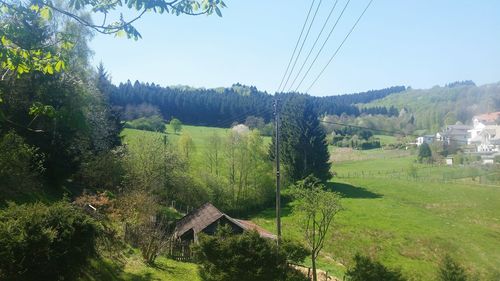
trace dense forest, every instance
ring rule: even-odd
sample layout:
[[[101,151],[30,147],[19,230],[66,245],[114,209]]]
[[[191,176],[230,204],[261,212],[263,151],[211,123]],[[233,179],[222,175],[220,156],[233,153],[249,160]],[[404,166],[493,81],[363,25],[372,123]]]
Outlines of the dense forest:
[[[206,89],[202,88],[178,87],[162,87],[158,85],[138,82],[132,84],[129,80],[127,83],[121,83],[111,91],[111,103],[121,111],[124,119],[129,120],[160,113],[166,119],[177,117],[185,123],[195,125],[205,125],[219,127],[229,127],[233,122],[243,123],[248,116],[256,116],[264,118],[265,122],[269,122],[273,115],[273,102],[275,97],[265,92],[259,91],[256,87],[236,84],[229,88]],[[380,114],[392,116],[397,115],[398,111],[392,107],[378,107],[359,109],[357,103],[367,103],[405,90],[405,86],[396,86],[388,88],[353,94],[323,97],[305,96],[312,102],[314,111],[319,115],[328,114],[340,115],[344,113],[350,115],[358,116],[363,113],[374,114]],[[292,93],[283,93],[278,96],[283,102],[298,94]]]

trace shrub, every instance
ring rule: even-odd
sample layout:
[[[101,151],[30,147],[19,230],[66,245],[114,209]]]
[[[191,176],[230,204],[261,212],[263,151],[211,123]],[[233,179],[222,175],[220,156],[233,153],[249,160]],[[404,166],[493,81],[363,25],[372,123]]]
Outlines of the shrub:
[[[402,281],[406,280],[402,275],[399,270],[393,270],[389,269],[382,264],[376,261],[373,261],[371,258],[357,254],[354,258],[355,265],[346,272],[346,280],[353,281],[377,281],[381,280],[388,281]]]
[[[162,117],[158,115],[154,115],[150,117],[144,117],[133,120],[126,123],[125,126],[127,128],[131,128],[141,130],[151,131],[158,132],[164,132],[166,123],[164,122]]]
[[[219,227],[216,236],[201,235],[200,242],[194,249],[195,257],[199,263],[201,276],[204,281],[231,281],[235,280],[246,281],[260,280],[261,281],[270,281],[281,280],[285,274],[292,280],[302,280],[300,274],[294,270],[287,268],[287,256],[296,260],[293,262],[301,262],[307,253],[300,244],[294,243],[284,243],[285,246],[278,250],[274,240],[267,239],[260,237],[257,232],[245,232],[239,235],[233,235],[227,227]]]
[[[438,274],[438,280],[441,281],[464,281],[468,280],[467,276],[463,267],[451,258],[450,256],[446,255],[442,262],[441,263]]]
[[[37,149],[26,144],[23,138],[13,132],[10,132],[0,138],[0,196],[2,192],[9,195],[20,193],[25,193],[31,190],[35,187],[40,187],[40,176],[43,170],[43,158]]]
[[[0,280],[70,280],[78,276],[82,268],[88,264],[89,258],[96,255],[96,239],[100,229],[94,221],[78,209],[65,202],[61,202],[50,206],[39,203],[28,205],[21,205],[11,204],[5,209],[0,212]]]

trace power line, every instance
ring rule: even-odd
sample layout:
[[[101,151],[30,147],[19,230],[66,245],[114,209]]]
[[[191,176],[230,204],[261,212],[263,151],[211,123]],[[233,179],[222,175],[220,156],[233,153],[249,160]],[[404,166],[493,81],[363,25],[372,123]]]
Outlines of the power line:
[[[283,75],[282,79],[278,88],[275,92],[279,92],[287,74],[290,66],[294,57],[298,46],[302,38],[303,33],[307,24],[311,12],[315,2],[315,0],[313,0],[310,7],[303,25],[298,39],[295,46],[291,57],[289,61],[285,72]]]
[[[306,92],[308,92],[314,85],[318,80],[328,66],[333,60],[341,48],[353,31],[359,22],[370,6],[374,0],[370,0],[370,1],[357,20],[351,29],[346,36],[327,63],[320,72],[308,88],[307,88]]]
[[[313,51],[321,36],[331,17],[337,5],[339,0],[336,0],[328,15],[328,16],[323,25],[314,43],[301,66],[294,79],[290,86],[288,91],[290,91],[303,69]]]
[[[316,9],[313,17],[310,23],[307,31],[298,53],[296,57],[292,67],[289,73],[285,83],[283,86],[283,90],[285,89],[292,74],[294,70],[300,56],[302,50],[306,42],[311,29],[317,14],[321,5],[322,1],[323,0],[320,0],[318,5]]]
[[[350,2],[350,0],[348,0],[345,5],[335,23],[321,47],[317,53],[315,57],[305,73],[297,87],[296,86],[295,92],[297,91],[302,84],[305,79],[320,55],[334,31],[339,22],[348,6]]]

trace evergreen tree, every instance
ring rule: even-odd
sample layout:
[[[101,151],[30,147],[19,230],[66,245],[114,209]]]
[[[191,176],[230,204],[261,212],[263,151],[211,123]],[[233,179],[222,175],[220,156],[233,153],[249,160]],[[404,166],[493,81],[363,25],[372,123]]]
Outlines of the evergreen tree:
[[[419,148],[418,159],[420,163],[425,162],[430,163],[432,160],[432,152],[429,145],[427,143],[423,143]]]
[[[326,180],[330,178],[330,165],[325,132],[320,123],[317,115],[313,108],[312,101],[305,96],[294,96],[288,99],[283,106],[281,121],[280,144],[280,155],[284,168],[285,176],[288,180],[295,181],[302,179],[311,174],[322,180]],[[273,136],[270,152],[271,158],[274,158],[275,136]]]

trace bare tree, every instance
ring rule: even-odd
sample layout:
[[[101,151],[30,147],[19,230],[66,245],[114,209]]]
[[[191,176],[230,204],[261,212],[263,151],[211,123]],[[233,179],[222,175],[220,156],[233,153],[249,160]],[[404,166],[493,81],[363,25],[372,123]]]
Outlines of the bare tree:
[[[340,194],[326,190],[324,185],[319,182],[319,180],[312,176],[310,176],[294,185],[293,193],[297,203],[294,206],[294,212],[298,213],[302,220],[301,224],[303,228],[306,242],[310,248],[313,274],[313,280],[317,281],[316,264],[317,257],[323,248],[325,239],[329,229],[337,213],[341,210]]]

